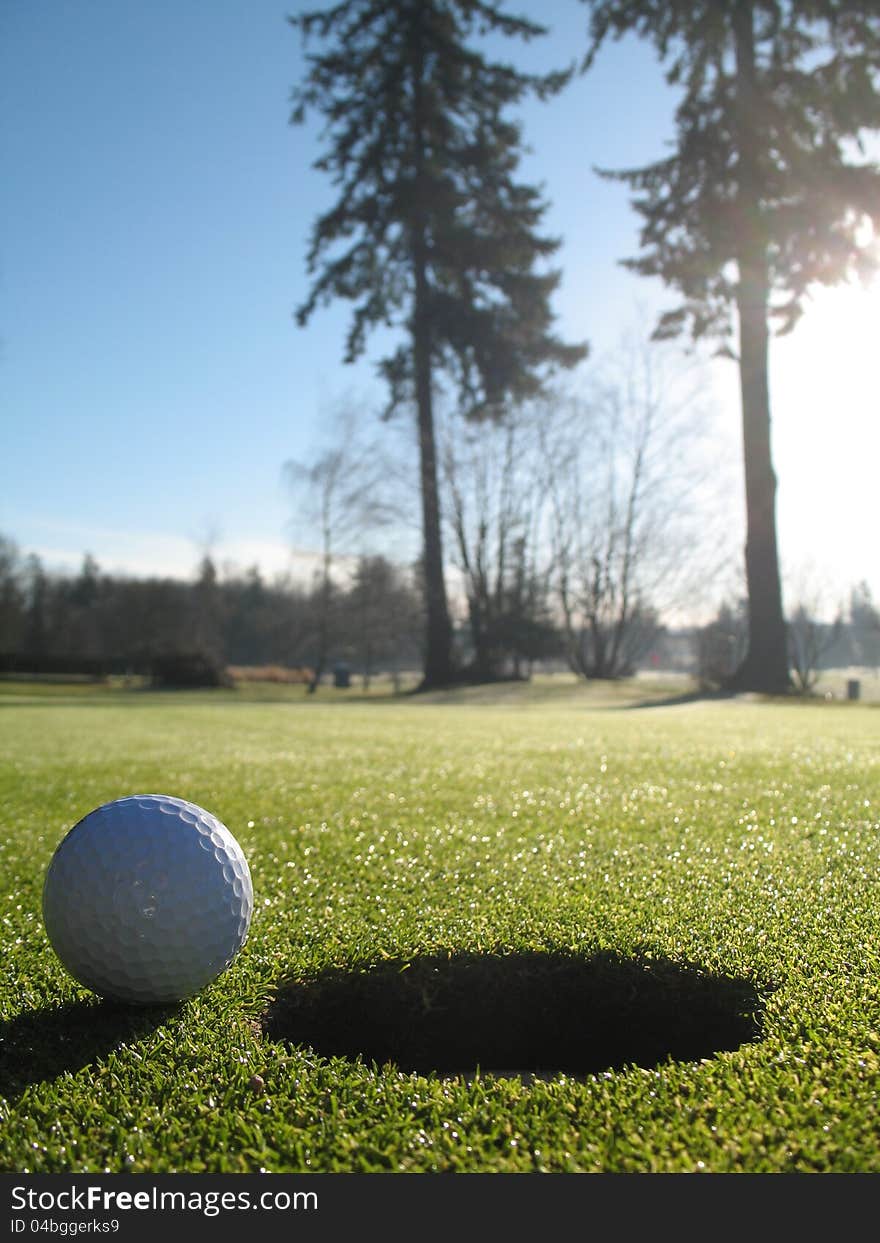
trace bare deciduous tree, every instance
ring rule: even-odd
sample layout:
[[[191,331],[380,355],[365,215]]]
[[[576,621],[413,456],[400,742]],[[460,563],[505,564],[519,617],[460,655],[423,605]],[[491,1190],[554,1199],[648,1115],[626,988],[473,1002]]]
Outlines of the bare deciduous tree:
[[[326,667],[334,635],[338,568],[339,558],[363,555],[371,538],[392,520],[396,510],[384,489],[389,475],[378,442],[366,438],[353,410],[344,409],[332,425],[329,443],[305,461],[291,459],[284,464],[283,472],[296,504],[296,524],[317,535],[320,548],[320,564],[317,573],[316,604],[312,692],[317,690]]]
[[[502,423],[473,430],[450,418],[443,428],[441,462],[452,559],[461,578],[466,604],[472,650],[468,673],[477,680],[491,680],[507,673],[521,677],[524,663],[532,658],[546,625],[548,581],[545,551],[540,545],[545,507],[540,477],[539,413],[534,406],[521,406],[510,412]]]
[[[562,619],[567,660],[574,671],[587,678],[613,678],[631,672],[659,634],[661,612],[692,606],[725,561],[723,533],[706,540],[712,521],[706,510],[706,485],[716,468],[703,454],[708,415],[695,404],[699,375],[689,375],[664,346],[630,339],[598,375],[586,399],[571,399],[545,423],[542,444],[549,505],[554,585]],[[723,513],[720,486],[715,478],[714,513]]]
[[[787,617],[787,629],[789,662],[794,689],[801,694],[809,694],[814,689],[829,655],[840,639],[844,628],[844,612],[842,604],[833,609],[828,604],[827,577],[815,563],[807,562],[797,567],[789,576],[786,583],[786,590],[795,603]]]
[[[843,617],[839,613],[831,623],[821,621],[816,612],[803,602],[798,602],[788,620],[789,658],[796,689],[803,694],[808,694],[814,689],[820,675],[823,657],[838,640],[843,626]]]

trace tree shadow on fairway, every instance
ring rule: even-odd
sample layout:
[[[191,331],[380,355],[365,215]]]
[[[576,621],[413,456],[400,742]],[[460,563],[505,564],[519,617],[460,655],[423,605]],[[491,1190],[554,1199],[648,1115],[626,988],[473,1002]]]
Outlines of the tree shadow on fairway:
[[[731,690],[695,689],[671,694],[660,698],[645,698],[611,708],[615,711],[623,712],[648,709],[681,706],[706,702],[730,701],[743,697]]]
[[[74,1073],[95,1062],[123,1044],[146,1037],[180,1008],[172,1006],[134,1006],[97,999],[93,1001],[80,1001],[26,1012],[0,1024],[0,1094],[10,1099],[18,1096],[31,1084],[53,1080],[65,1072]]]
[[[668,1060],[697,1061],[760,1039],[764,1005],[753,983],[656,958],[625,958],[602,951],[588,958],[555,953],[429,957],[387,962],[360,970],[327,972],[309,982],[284,982],[263,1018],[263,1031],[270,1039],[309,1046],[322,1057],[340,1056],[380,1065],[391,1063],[404,1072],[470,1075],[476,1073],[542,1078],[562,1073],[576,1078],[633,1064],[650,1069]]]

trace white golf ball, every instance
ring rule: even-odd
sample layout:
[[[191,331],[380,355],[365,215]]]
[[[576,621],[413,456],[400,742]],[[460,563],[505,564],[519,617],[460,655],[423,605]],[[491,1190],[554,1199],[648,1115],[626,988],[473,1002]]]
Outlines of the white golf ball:
[[[248,863],[236,839],[214,815],[190,802],[160,793],[119,798],[94,809],[72,828],[58,846],[46,872],[42,902],[44,923],[50,942],[65,968],[78,982],[101,996],[142,1004],[175,1002],[194,995],[228,968],[247,938],[253,906],[253,889]]]

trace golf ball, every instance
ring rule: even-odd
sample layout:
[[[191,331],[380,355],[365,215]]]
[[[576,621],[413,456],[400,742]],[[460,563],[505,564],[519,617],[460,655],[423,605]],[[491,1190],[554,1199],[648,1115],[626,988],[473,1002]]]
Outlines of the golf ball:
[[[175,1002],[194,995],[228,968],[247,938],[253,906],[253,888],[247,860],[234,836],[214,815],[193,803],[164,794],[143,794],[117,799],[96,808],[77,823],[60,842],[47,868],[42,897],[43,919],[49,939],[62,964],[78,982],[101,996],[142,1004]]]

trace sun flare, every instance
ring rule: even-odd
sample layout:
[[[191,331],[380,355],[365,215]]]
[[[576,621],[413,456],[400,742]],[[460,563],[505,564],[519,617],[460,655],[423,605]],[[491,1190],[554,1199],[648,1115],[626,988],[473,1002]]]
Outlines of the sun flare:
[[[784,564],[786,547],[808,549],[798,560],[811,562],[814,574],[824,581],[827,596],[844,597],[855,582],[877,575],[878,469],[880,462],[880,279],[868,286],[846,285],[821,290],[811,299],[794,333],[773,342],[771,372],[774,454],[779,482],[778,496],[780,541]]]

